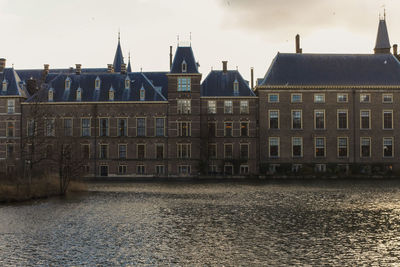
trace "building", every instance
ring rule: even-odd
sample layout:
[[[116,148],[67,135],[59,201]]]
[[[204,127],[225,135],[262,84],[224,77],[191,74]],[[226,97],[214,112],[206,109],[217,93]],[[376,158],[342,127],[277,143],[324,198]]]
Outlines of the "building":
[[[67,151],[75,157],[88,176],[196,176],[200,175],[233,176],[253,176],[271,174],[281,171],[294,173],[306,170],[314,172],[347,172],[352,166],[368,174],[378,168],[382,171],[400,169],[400,165],[396,162],[400,129],[398,123],[400,95],[400,65],[395,44],[392,55],[385,19],[380,19],[374,54],[303,54],[300,45],[300,37],[296,36],[296,53],[278,53],[264,77],[253,87],[253,75],[249,84],[237,70],[228,70],[228,63],[223,61],[222,70],[213,70],[203,80],[191,46],[178,46],[174,55],[170,51],[170,70],[163,72],[132,72],[131,63],[125,64],[119,39],[113,63],[104,68],[87,69],[76,63],[76,68],[52,69],[46,64],[41,70],[17,70],[5,67],[6,59],[0,59],[0,78],[2,85],[0,100],[0,172],[8,173],[39,160],[48,161],[51,169],[51,160],[57,153],[63,155]]]

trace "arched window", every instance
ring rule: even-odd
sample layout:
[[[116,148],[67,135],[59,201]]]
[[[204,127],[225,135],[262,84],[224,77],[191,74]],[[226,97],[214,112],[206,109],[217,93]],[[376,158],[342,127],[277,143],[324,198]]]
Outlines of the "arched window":
[[[183,60],[182,65],[182,72],[187,72],[187,64],[185,60]]]
[[[67,79],[65,81],[65,90],[70,90],[71,84],[71,80],[68,76]]]
[[[76,99],[77,101],[81,101],[82,97],[82,91],[81,87],[79,87],[76,92]]]
[[[142,86],[140,90],[140,101],[144,101],[145,99],[145,90],[143,86]]]
[[[53,101],[54,93],[53,88],[50,88],[48,92],[48,101],[51,102]]]
[[[100,89],[101,83],[101,81],[99,77],[97,77],[95,81],[95,89]]]

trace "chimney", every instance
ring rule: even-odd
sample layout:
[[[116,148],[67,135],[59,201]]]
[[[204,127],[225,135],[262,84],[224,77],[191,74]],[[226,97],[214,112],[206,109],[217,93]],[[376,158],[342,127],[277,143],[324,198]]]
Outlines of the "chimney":
[[[44,64],[44,71],[43,71],[46,76],[49,72],[49,64]]]
[[[107,73],[113,73],[114,72],[113,69],[113,64],[107,64]]]
[[[254,87],[254,69],[255,68],[251,67],[251,88],[253,91]]]
[[[124,63],[122,64],[121,65],[121,74],[126,74],[127,70],[126,69],[126,64]]]
[[[398,46],[399,45],[395,44],[393,46],[393,53],[397,58],[398,54],[398,49],[397,51]]]
[[[3,72],[4,68],[5,70],[6,63],[6,59],[4,58],[0,58],[0,72]]]
[[[76,74],[79,75],[81,74],[81,64],[75,64],[76,66]]]
[[[172,67],[172,46],[170,46],[170,53],[169,55],[170,59],[170,70]]]
[[[223,67],[223,73],[227,73],[227,65],[228,61],[222,61]]]
[[[298,33],[296,36],[296,53],[302,53],[302,48],[300,48],[300,36]]]

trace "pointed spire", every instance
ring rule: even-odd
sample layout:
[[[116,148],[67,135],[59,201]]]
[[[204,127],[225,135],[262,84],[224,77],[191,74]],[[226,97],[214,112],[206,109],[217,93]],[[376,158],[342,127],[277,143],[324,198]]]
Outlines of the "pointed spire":
[[[120,72],[121,70],[121,65],[124,64],[124,60],[120,43],[120,31],[118,31],[118,43],[115,55],[113,64],[115,73],[116,72]]]
[[[130,56],[130,52],[129,50],[128,59],[128,64],[127,71],[128,73],[132,72],[130,59],[131,57]]]
[[[391,45],[390,45],[388,33],[386,23],[386,11],[384,11],[384,18],[379,20],[378,32],[377,35],[376,44],[374,50],[375,54],[388,54],[390,53]]]

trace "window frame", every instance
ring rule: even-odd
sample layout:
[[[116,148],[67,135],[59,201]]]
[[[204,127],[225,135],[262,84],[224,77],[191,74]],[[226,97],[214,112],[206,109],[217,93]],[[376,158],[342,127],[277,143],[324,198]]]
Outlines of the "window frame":
[[[372,138],[370,137],[360,137],[360,158],[371,158],[372,152]],[[362,152],[363,143],[363,139],[365,139],[369,141],[369,155],[367,156],[363,156],[363,150]]]
[[[303,114],[302,109],[294,109],[292,110],[291,111],[291,130],[302,130],[303,128],[303,116],[302,116]],[[294,112],[300,112],[300,128],[296,128],[292,126],[294,126]]]
[[[382,103],[385,104],[392,104],[393,102],[393,94],[391,93],[386,93],[382,94]],[[385,96],[390,96],[390,101],[385,101]]]
[[[349,128],[349,114],[347,109],[337,109],[336,117],[337,121],[337,129],[340,130],[348,130]],[[340,113],[345,113],[346,117],[346,126],[345,128],[341,128],[340,125],[340,116],[339,118]]]
[[[314,93],[313,98],[314,101],[313,102],[317,104],[322,104],[326,102],[326,98],[325,93]],[[322,100],[321,101],[317,101],[317,96],[322,96]]]
[[[72,137],[74,136],[73,131],[74,133],[73,118],[71,117],[63,117],[63,130],[64,136],[68,137]],[[70,128],[66,128],[66,121],[69,121],[67,120],[71,121],[71,123]],[[67,129],[70,129],[70,134],[67,134]]]
[[[81,137],[90,137],[91,135],[91,118],[89,117],[81,117]],[[87,119],[88,120],[88,124],[89,123],[87,128],[84,128],[83,121]],[[88,135],[84,135],[84,129],[88,129],[88,133],[89,131]]]
[[[280,128],[280,110],[278,109],[272,109],[268,110],[268,129],[275,130],[279,130]],[[272,128],[271,125],[271,113],[273,112],[277,112],[277,128]]]
[[[224,143],[224,159],[230,159],[234,158],[234,156],[233,143]],[[227,155],[227,147],[231,147],[231,155],[229,155],[231,156]]]
[[[165,131],[166,125],[166,121],[165,117],[155,117],[154,119],[155,127],[154,125],[155,131],[155,136],[158,137],[164,137],[166,136]],[[161,120],[162,119],[163,121],[162,134],[158,134],[158,131],[159,129],[157,125],[157,120]]]
[[[217,114],[217,101],[215,100],[208,100],[207,103],[207,114]],[[211,104],[212,104],[212,102],[214,106],[213,108]]]
[[[348,103],[348,93],[337,93],[337,103]],[[343,101],[344,100],[340,100],[340,98],[341,96],[345,96],[345,100]]]
[[[315,109],[314,112],[314,130],[326,130],[326,114],[325,109]],[[318,112],[322,112],[323,114],[323,121],[324,127],[322,128],[317,128],[317,118],[316,113]]]
[[[385,158],[394,158],[395,154],[394,139],[394,137],[383,137],[382,140],[382,157]],[[391,141],[391,156],[385,156],[385,139],[390,139]]]
[[[99,122],[99,137],[109,137],[110,135],[110,118],[108,117],[100,117],[98,118]],[[104,136],[102,133],[103,128],[102,121],[104,120],[108,121],[107,122],[106,134]]]
[[[234,130],[234,126],[233,121],[224,121],[224,137],[234,137],[233,130]],[[227,124],[231,124],[231,129],[230,133],[232,134],[228,135],[227,134]]]
[[[187,77],[183,76],[177,78],[177,91],[180,92],[191,92],[191,77]],[[184,81],[186,82],[183,82]]]
[[[15,99],[7,99],[7,114],[14,114],[15,112]]]
[[[280,97],[279,98],[279,93],[268,93],[268,103],[277,103],[281,102],[279,101]],[[272,96],[276,96],[276,100],[271,99],[271,97],[274,97]]]
[[[360,93],[360,103],[371,103],[371,94],[369,93]],[[363,97],[368,97],[368,100],[366,101],[363,100]]]
[[[370,130],[371,128],[371,110],[369,109],[360,109],[360,130]],[[362,113],[364,112],[368,112],[368,126],[370,127],[366,128],[363,128],[362,126],[363,118]]]
[[[126,143],[118,143],[118,159],[122,160],[126,160],[128,157],[128,144]],[[125,147],[125,152],[124,152],[125,154],[122,158],[121,156],[121,147]]]
[[[268,140],[268,154],[269,158],[280,158],[280,137],[275,137],[276,136],[272,137],[269,137]],[[275,139],[277,140],[277,155],[271,155],[271,140],[272,140]]]
[[[137,143],[136,146],[136,158],[139,160],[145,160],[146,158],[146,143]],[[143,146],[143,156],[141,157],[139,157],[139,147],[140,147]]]
[[[224,114],[231,114],[235,113],[233,111],[234,108],[233,107],[233,101],[231,100],[224,100]],[[230,103],[230,105],[226,105],[228,104]]]
[[[146,137],[147,135],[147,118],[145,117],[136,117],[136,137]],[[139,129],[139,120],[143,120],[144,122],[144,127]],[[144,134],[140,133],[139,135],[139,130],[143,130],[142,129],[144,130]]]
[[[177,114],[183,114],[183,115],[187,114],[191,114],[191,99],[177,99]]]
[[[340,158],[348,158],[349,156],[349,137],[345,136],[341,136],[337,137],[337,157]],[[340,139],[345,139],[346,141],[346,154],[345,156],[341,156],[340,154],[340,150],[342,147],[340,145]]]
[[[394,130],[394,114],[393,110],[388,110],[384,109],[386,110],[382,110],[382,129],[385,130]],[[385,128],[385,113],[390,113],[391,115],[391,128]]]
[[[327,153],[326,142],[326,137],[315,137],[314,140],[314,157],[317,158],[325,158]],[[321,139],[323,140],[323,144],[324,154],[323,156],[318,156],[317,153],[317,139]]]
[[[303,101],[302,97],[302,93],[291,93],[291,103],[295,104],[296,103],[302,103]],[[300,99],[297,101],[296,102],[293,98],[295,97],[293,96],[300,96]]]
[[[295,136],[291,137],[291,146],[292,154],[291,152],[292,158],[302,158],[304,156],[303,153],[303,137],[301,136]],[[294,141],[295,139],[299,139],[300,141],[300,155],[294,155]]]

